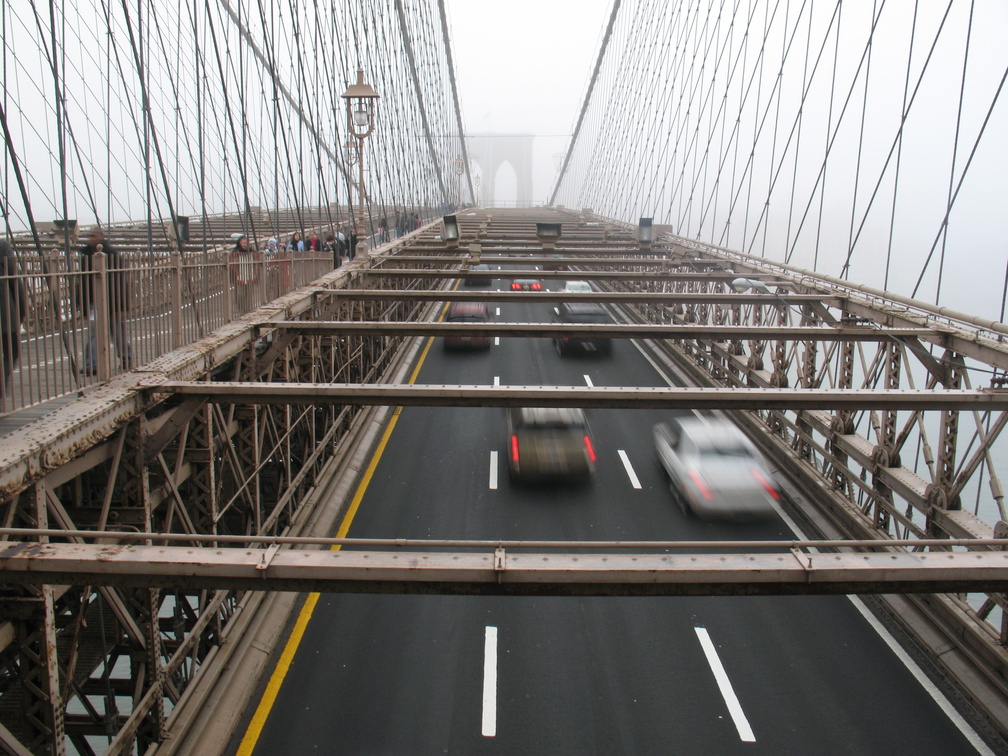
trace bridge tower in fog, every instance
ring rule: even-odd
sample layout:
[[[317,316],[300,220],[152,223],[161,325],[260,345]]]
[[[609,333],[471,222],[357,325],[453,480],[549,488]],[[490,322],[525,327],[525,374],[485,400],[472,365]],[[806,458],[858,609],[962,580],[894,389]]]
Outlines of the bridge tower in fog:
[[[470,158],[480,166],[482,173],[484,206],[491,207],[495,205],[496,176],[499,170],[505,163],[509,163],[514,169],[517,179],[517,203],[519,207],[527,206],[532,202],[533,188],[533,149],[534,134],[488,134],[470,134],[466,136]]]

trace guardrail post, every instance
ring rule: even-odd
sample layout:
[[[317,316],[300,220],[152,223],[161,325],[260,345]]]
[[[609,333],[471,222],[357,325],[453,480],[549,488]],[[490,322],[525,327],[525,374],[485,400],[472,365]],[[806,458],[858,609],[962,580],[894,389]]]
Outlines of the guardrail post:
[[[229,324],[234,318],[233,285],[231,269],[232,264],[228,258],[225,258],[224,271],[222,278],[224,291],[225,313],[225,320]]]
[[[92,304],[95,318],[91,335],[92,343],[95,348],[95,352],[92,356],[96,363],[98,380],[105,383],[111,376],[111,360],[107,266],[107,258],[99,244],[98,251],[93,255],[94,281],[93,279]]]
[[[172,315],[173,349],[180,349],[183,345],[182,318],[182,297],[181,254],[177,251],[172,251]]]

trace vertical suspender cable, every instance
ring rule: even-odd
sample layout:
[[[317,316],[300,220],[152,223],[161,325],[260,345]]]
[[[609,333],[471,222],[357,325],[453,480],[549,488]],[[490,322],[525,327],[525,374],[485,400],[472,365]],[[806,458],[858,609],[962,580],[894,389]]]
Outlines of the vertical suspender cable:
[[[947,201],[946,199],[947,215],[951,210],[952,194],[962,117],[966,75],[969,56],[972,26],[975,3],[971,1],[969,19],[967,27],[965,46],[963,57],[962,72],[954,138],[952,152]],[[942,236],[935,296],[935,303],[939,305],[943,273],[948,230],[947,218],[942,228]]]
[[[571,156],[577,143],[583,121],[592,97],[595,85],[611,36],[612,31],[621,5],[621,0],[614,0],[613,5],[599,52],[592,75],[579,115],[564,161],[547,205],[553,205],[567,170]]]

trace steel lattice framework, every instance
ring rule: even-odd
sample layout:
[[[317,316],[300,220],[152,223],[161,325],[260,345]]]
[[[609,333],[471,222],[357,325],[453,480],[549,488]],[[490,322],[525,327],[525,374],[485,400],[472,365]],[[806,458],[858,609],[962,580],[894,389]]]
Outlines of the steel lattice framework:
[[[1000,541],[1000,490],[994,464],[1008,401],[999,377],[1008,365],[1002,326],[670,236],[643,251],[627,226],[571,212],[497,212],[464,217],[462,247],[446,248],[437,225],[374,256],[337,271],[121,378],[11,435],[0,468],[4,538],[19,540],[0,553],[6,590],[0,657],[7,672],[0,696],[4,741],[58,752],[66,741],[83,753],[107,733],[113,754],[154,745],[181,752],[208,733],[205,708],[212,699],[239,712],[234,690],[250,688],[264,661],[255,644],[278,642],[264,617],[286,616],[295,599],[250,588],[396,591],[633,594],[862,592],[907,591],[907,596],[880,596],[893,616],[925,637],[938,629],[945,674],[974,677],[970,693],[991,722],[1001,721],[1003,672],[1008,668],[1002,591],[1008,586]],[[796,512],[821,535],[842,541],[768,545],[781,553],[759,556],[746,544],[725,544],[725,557],[698,564],[686,543],[684,558],[646,557],[661,544],[483,544],[488,553],[461,561],[431,557],[430,570],[395,571],[402,560],[425,562],[425,549],[472,549],[470,543],[372,543],[363,573],[360,558],[336,557],[286,554],[327,545],[392,404],[515,404],[723,408],[738,422],[791,481]],[[619,321],[608,334],[639,339],[656,360],[686,376],[695,387],[661,389],[429,387],[407,383],[411,363],[427,339],[448,329],[436,322],[441,303],[474,295],[448,288],[477,260],[513,265],[516,276],[537,258],[594,279]],[[532,220],[561,220],[565,236],[550,257],[541,255]],[[499,324],[488,330],[507,337],[548,336],[564,328],[546,324]],[[569,550],[612,548],[611,561],[568,559]],[[730,283],[740,277],[762,281],[768,293],[737,293]],[[528,550],[552,561],[529,573]],[[626,550],[645,559],[645,570],[620,557]],[[542,299],[543,295],[505,292],[492,297]]]

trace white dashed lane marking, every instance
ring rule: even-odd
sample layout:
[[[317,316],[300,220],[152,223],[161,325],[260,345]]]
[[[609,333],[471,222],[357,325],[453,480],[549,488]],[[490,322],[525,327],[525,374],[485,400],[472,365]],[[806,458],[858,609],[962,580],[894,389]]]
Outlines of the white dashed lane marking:
[[[630,481],[633,488],[638,490],[642,488],[641,484],[630,461],[628,456],[624,450],[620,449],[618,452]]]

